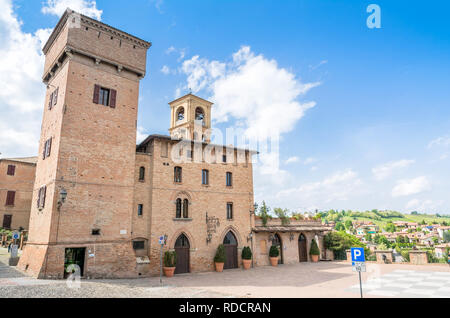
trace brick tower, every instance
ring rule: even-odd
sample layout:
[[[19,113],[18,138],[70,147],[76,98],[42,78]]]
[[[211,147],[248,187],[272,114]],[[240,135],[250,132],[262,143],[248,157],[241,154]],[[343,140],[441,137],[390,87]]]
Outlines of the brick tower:
[[[170,103],[171,111],[171,123],[169,131],[172,137],[182,139],[209,142],[210,140],[211,118],[211,109],[214,104],[192,94],[188,94]]]
[[[66,267],[71,264],[78,265],[83,277],[136,277],[136,260],[131,238],[135,163],[136,157],[136,127],[140,79],[146,74],[146,56],[151,44],[105,24],[67,9],[43,49],[46,57],[43,80],[47,87],[46,98],[31,212],[29,238],[18,267],[39,278],[64,278]]]

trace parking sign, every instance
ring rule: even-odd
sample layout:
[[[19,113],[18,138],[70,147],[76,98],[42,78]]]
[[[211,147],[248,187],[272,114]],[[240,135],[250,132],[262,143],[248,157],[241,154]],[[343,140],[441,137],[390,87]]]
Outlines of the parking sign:
[[[352,262],[359,262],[357,263],[365,262],[364,248],[351,248],[351,252]]]

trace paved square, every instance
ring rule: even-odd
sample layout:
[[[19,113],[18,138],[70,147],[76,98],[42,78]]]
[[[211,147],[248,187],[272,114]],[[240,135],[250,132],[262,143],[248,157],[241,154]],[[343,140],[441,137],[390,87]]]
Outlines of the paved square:
[[[450,298],[450,272],[421,271],[409,270],[394,270],[393,272],[383,275],[379,278],[369,279],[363,283],[363,294],[388,297],[406,297],[435,298],[442,298],[440,297]],[[359,285],[353,285],[347,290],[354,293],[359,293],[360,289]]]
[[[226,298],[230,297],[247,298],[359,298],[358,274],[352,271],[351,263],[341,262],[300,263],[275,267],[257,267],[249,270],[237,269],[224,271],[223,273],[210,272],[178,275],[172,278],[163,278],[163,288],[159,283],[159,277],[132,279],[108,280],[82,280],[78,288],[70,288],[66,281],[35,280],[6,265],[8,256],[6,250],[0,248],[0,298],[18,297],[25,298],[94,298],[201,298],[210,297]],[[388,265],[367,263],[367,273],[362,273],[364,293],[364,297],[372,298],[387,297],[419,297],[450,298],[450,267],[444,265],[438,266],[421,266],[392,264]]]

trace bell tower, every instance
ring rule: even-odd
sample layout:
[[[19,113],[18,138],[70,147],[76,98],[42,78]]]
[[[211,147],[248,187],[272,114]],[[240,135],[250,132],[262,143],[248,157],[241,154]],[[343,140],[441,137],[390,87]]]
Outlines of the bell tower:
[[[39,152],[30,218],[29,238],[18,267],[38,278],[63,278],[69,265],[78,266],[81,276],[94,278],[99,277],[136,277],[136,259],[132,244],[132,221],[134,182],[134,172],[136,157],[136,126],[140,80],[146,75],[146,58],[150,43],[103,23],[67,9],[61,18],[43,49],[45,60],[43,81],[47,88],[44,107]]]
[[[188,94],[168,104],[171,106],[171,123],[169,131],[172,138],[199,141],[210,142],[211,116],[211,109],[214,104],[210,102],[192,94]]]

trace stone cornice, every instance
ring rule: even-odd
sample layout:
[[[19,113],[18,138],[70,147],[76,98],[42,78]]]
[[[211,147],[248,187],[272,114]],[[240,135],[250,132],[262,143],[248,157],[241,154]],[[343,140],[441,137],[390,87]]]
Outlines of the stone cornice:
[[[88,25],[101,31],[112,34],[119,38],[130,42],[134,44],[147,49],[151,47],[151,43],[131,35],[106,24],[78,13],[68,8],[63,15],[54,29],[43,49],[44,54],[46,54],[66,24],[69,18],[73,13],[80,17],[80,22]]]

